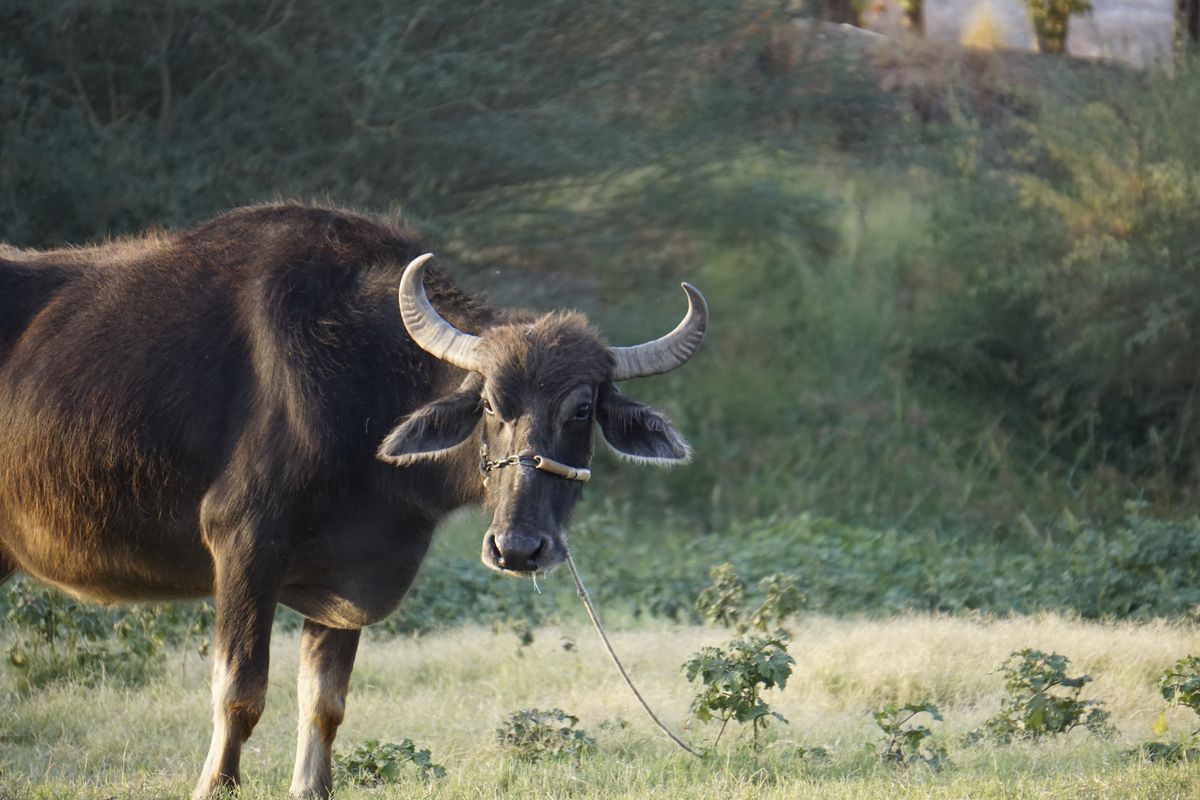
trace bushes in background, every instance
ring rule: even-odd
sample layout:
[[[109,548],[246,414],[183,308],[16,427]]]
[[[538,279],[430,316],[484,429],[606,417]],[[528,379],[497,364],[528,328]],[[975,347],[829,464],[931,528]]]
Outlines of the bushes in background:
[[[1067,103],[1047,92],[1037,97],[1041,110],[1007,126],[1009,144],[998,154],[988,153],[983,129],[960,140],[959,169],[934,199],[934,274],[942,287],[915,345],[924,370],[1007,420],[1007,426],[1026,441],[1033,457],[1059,459],[1072,489],[1097,472],[1125,478],[1130,489],[1170,497],[1175,488],[1190,494],[1200,453],[1196,375],[1200,373],[1200,291],[1200,165],[1198,63],[1184,64],[1175,74],[1125,74],[1097,68],[1067,92]]]
[[[635,387],[638,396],[666,406],[697,448],[688,468],[652,476],[601,454],[596,471],[605,488],[583,515],[623,530],[655,525],[717,533],[806,511],[879,530],[962,529],[1001,541],[1052,526],[1065,510],[1106,530],[1119,524],[1124,499],[1145,497],[1164,519],[1194,514],[1200,431],[1196,403],[1200,205],[1200,99],[1194,62],[1166,74],[1015,54],[972,54],[931,63],[895,54],[883,68],[869,55],[807,36],[777,4],[723,0],[683,10],[676,2],[494,3],[475,9],[402,2],[373,7],[294,0],[259,8],[231,2],[18,2],[0,8],[0,25],[13,45],[0,53],[0,238],[19,245],[44,246],[193,221],[230,206],[286,195],[384,210],[398,205],[472,285],[490,287],[500,300],[586,307],[617,345],[660,335],[682,310],[672,282],[685,277],[703,288],[714,311],[710,337],[688,368]],[[659,613],[689,613],[678,586],[667,582],[640,604]],[[445,577],[444,597],[481,588],[464,570]]]
[[[963,531],[877,529],[807,516],[750,522],[718,534],[699,534],[687,529],[635,531],[623,536],[589,532],[586,525],[572,539],[573,551],[596,602],[612,617],[651,617],[700,622],[702,613],[711,619],[765,629],[781,625],[786,615],[798,612],[886,615],[905,611],[1027,613],[1048,610],[1073,611],[1087,618],[1145,618],[1188,615],[1200,607],[1200,520],[1164,521],[1145,516],[1135,508],[1124,522],[1108,529],[1067,523],[1034,535],[998,540]],[[209,605],[181,604],[113,610],[80,604],[22,579],[0,592],[0,613],[5,614],[9,659],[35,683],[79,677],[89,670],[138,681],[162,668],[164,645],[205,646],[212,615]],[[483,526],[456,525],[437,540],[410,593],[396,613],[368,630],[375,636],[412,635],[468,623],[498,626],[536,623],[580,613],[574,586],[566,574],[555,573],[536,595],[530,584],[486,572],[473,554]],[[757,592],[721,603],[715,595],[722,587],[758,584]],[[707,576],[713,562],[729,562],[714,580]],[[286,611],[277,625],[286,630],[296,615]],[[707,591],[701,610],[694,602]]]

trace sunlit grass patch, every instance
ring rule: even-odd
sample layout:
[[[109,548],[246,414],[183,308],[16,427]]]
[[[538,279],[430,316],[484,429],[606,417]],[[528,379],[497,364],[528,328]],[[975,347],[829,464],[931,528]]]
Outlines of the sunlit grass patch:
[[[340,797],[497,797],[508,796],[766,798],[1025,797],[1187,797],[1200,790],[1200,768],[1193,764],[1145,764],[1122,753],[1152,737],[1151,728],[1165,705],[1156,688],[1160,672],[1197,647],[1196,626],[1182,623],[1093,623],[1055,615],[1003,619],[913,615],[884,620],[843,620],[814,616],[793,620],[790,651],[797,663],[786,689],[765,696],[791,725],[772,725],[757,755],[747,746],[748,732],[730,729],[720,753],[700,761],[674,748],[644,717],[584,622],[536,629],[533,644],[521,648],[515,637],[472,626],[418,638],[364,641],[337,750],[346,753],[367,739],[396,742],[409,737],[449,771],[427,785],[416,770],[378,789],[343,786]],[[209,734],[208,679],[193,663],[185,674],[173,669],[144,688],[60,684],[35,693],[17,693],[10,672],[0,673],[1,796],[17,798],[185,797],[201,763]],[[1073,670],[1094,676],[1086,694],[1104,702],[1119,733],[1113,741],[1096,739],[1080,731],[1042,743],[965,745],[961,737],[997,710],[1003,687],[997,668],[1008,654],[1024,646],[1053,650],[1070,656]],[[692,651],[725,640],[726,632],[702,627],[656,624],[615,632],[615,643],[645,695],[666,722],[700,747],[711,743],[716,729],[689,719],[687,709],[696,687],[689,686],[679,667]],[[244,754],[245,798],[278,797],[287,785],[294,748],[296,636],[276,636],[267,709]],[[879,735],[869,713],[885,704],[936,701],[945,719],[933,726],[934,741],[946,746],[952,765],[938,773],[916,766],[897,771],[882,764],[872,750]],[[495,729],[520,708],[563,708],[596,740],[596,752],[565,760],[517,761],[496,744]],[[1166,716],[1172,732],[1194,728],[1190,712],[1172,709]],[[803,759],[801,748],[827,748],[829,760]]]

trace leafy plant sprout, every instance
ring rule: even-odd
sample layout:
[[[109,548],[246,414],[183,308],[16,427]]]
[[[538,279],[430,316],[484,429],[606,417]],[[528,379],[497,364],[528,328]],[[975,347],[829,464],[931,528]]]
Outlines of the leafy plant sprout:
[[[786,724],[787,720],[760,698],[764,690],[785,687],[795,662],[786,650],[787,639],[781,635],[746,637],[729,642],[726,649],[707,647],[692,655],[682,667],[690,681],[700,680],[704,687],[691,703],[691,710],[700,721],[720,720],[721,726],[711,748],[716,749],[730,721],[751,724],[753,748],[759,747],[758,731],[765,725],[769,716]]]
[[[792,575],[776,573],[764,576],[758,583],[757,596],[761,598],[755,608],[748,603],[745,582],[738,576],[734,564],[726,562],[710,569],[711,582],[697,597],[694,608],[704,619],[734,630],[740,636],[753,629],[767,634],[774,628],[784,632],[781,626],[784,620],[798,611],[807,601],[799,589],[797,579]]]
[[[1200,657],[1190,655],[1180,659],[1162,674],[1158,683],[1160,695],[1172,705],[1185,707],[1200,715]],[[1171,763],[1194,760],[1200,757],[1200,728],[1196,728],[1186,735],[1175,741],[1156,740],[1142,743],[1125,754],[1138,756],[1147,761]],[[1161,739],[1169,730],[1164,710],[1159,715],[1153,727],[1154,734]]]
[[[569,756],[576,758],[595,749],[595,740],[582,729],[576,728],[579,718],[560,709],[543,710],[532,708],[517,711],[510,715],[496,731],[497,742],[506,750],[517,757],[529,761],[537,761],[544,758]]]
[[[921,763],[937,771],[949,764],[945,748],[931,742],[932,731],[924,725],[905,727],[918,714],[928,714],[932,720],[941,721],[942,717],[938,707],[931,702],[900,705],[891,703],[873,713],[874,720],[883,733],[884,740],[878,754],[885,763],[903,767]]]
[[[968,736],[971,740],[987,737],[1006,743],[1014,739],[1034,739],[1066,733],[1078,726],[1083,726],[1096,736],[1109,737],[1115,733],[1107,721],[1109,716],[1099,700],[1079,698],[1083,687],[1093,679],[1088,675],[1069,677],[1066,672],[1070,660],[1065,656],[1027,648],[1011,653],[999,670],[1006,676],[1006,692],[998,715],[986,721],[982,727]]]
[[[704,619],[727,628],[737,629],[744,611],[745,596],[745,583],[737,574],[733,563],[726,562],[712,568],[709,573],[711,584],[702,590],[695,602],[695,608]]]
[[[381,742],[376,739],[367,740],[358,745],[350,754],[337,757],[337,769],[343,779],[357,785],[371,787],[396,782],[407,764],[416,767],[424,780],[446,777],[445,769],[432,761],[429,749],[418,750],[410,738],[405,738],[399,742]]]
[[[1159,687],[1162,697],[1172,704],[1185,707],[1200,715],[1200,657],[1189,655],[1179,660],[1164,672],[1159,681]],[[1199,728],[1192,735],[1200,735]]]

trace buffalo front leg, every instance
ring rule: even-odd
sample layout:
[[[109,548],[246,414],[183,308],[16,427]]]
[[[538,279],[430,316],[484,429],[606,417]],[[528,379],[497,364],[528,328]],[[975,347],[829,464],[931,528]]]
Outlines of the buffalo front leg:
[[[298,700],[299,708],[297,754],[290,792],[291,797],[307,800],[329,798],[332,788],[331,755],[333,741],[344,715],[347,692],[361,631],[330,628],[307,619],[302,629],[298,685]]]
[[[260,717],[265,704],[269,665],[269,643],[278,590],[277,568],[245,552],[241,557],[236,555],[216,560],[214,657],[212,687],[214,729],[211,745],[199,780],[193,793],[193,800],[208,798],[222,790],[235,788],[240,783],[240,757],[242,748]]]

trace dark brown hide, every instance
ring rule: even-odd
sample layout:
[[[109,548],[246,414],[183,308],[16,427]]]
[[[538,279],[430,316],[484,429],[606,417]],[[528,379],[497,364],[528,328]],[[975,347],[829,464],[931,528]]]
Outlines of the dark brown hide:
[[[398,314],[396,292],[405,265],[421,251],[404,230],[363,216],[294,204],[236,210],[186,232],[157,234],[90,247],[33,252],[0,247],[0,579],[18,569],[78,596],[103,601],[215,596],[214,737],[195,795],[206,796],[238,780],[241,747],[260,716],[265,698],[271,621],[280,601],[306,616],[301,657],[299,745],[291,792],[308,798],[329,794],[329,750],[342,713],[360,627],[390,614],[410,588],[438,520],[461,504],[486,498],[495,518],[485,538],[484,561],[494,568],[520,574],[550,569],[563,558],[562,530],[581,485],[518,465],[482,479],[480,453],[535,452],[578,467],[590,463],[593,421],[621,418],[622,432],[607,439],[635,458],[686,458],[686,446],[659,413],[628,400],[610,409],[612,356],[581,316],[500,312],[462,293],[436,270],[425,275],[424,288],[438,314],[462,332],[479,336],[488,362],[471,374],[431,356],[412,341]]]

